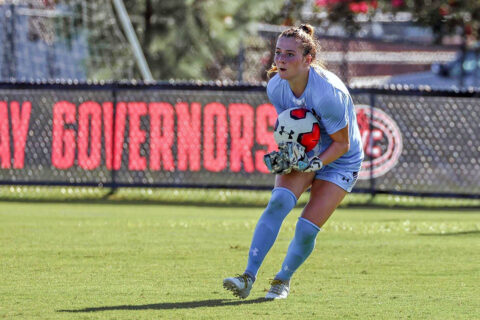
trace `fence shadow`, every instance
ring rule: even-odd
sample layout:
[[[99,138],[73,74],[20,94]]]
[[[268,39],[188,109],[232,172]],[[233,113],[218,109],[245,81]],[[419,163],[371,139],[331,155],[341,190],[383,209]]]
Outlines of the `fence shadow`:
[[[56,310],[56,312],[73,313],[81,313],[96,312],[118,310],[160,310],[183,309],[192,309],[204,307],[218,307],[242,305],[262,303],[272,301],[264,298],[259,298],[251,300],[236,300],[216,299],[195,301],[162,303],[139,305],[128,305],[106,306],[84,308],[80,309],[62,310]]]
[[[454,236],[473,235],[480,235],[480,230],[471,230],[467,231],[452,232],[442,233],[420,233],[417,235],[424,236]]]
[[[205,201],[183,200],[151,200],[111,199],[107,197],[101,198],[69,199],[70,198],[61,199],[51,198],[53,199],[23,198],[0,198],[0,202],[5,202],[16,203],[20,202],[25,203],[42,204],[51,203],[66,204],[64,203],[73,204],[118,205],[123,205],[150,206],[154,205],[177,206],[191,206],[219,208],[264,208],[268,201],[259,201],[250,203],[246,200],[242,202],[238,201],[234,201],[230,203],[219,202],[219,203]],[[391,211],[404,211],[406,210],[426,212],[434,210],[436,212],[445,212],[460,211],[463,213],[469,213],[478,214],[480,209],[479,205],[438,206],[434,205],[421,205],[413,206],[395,205],[376,203],[348,203],[340,206],[340,208],[351,209],[383,209]],[[304,205],[304,202],[298,205]]]

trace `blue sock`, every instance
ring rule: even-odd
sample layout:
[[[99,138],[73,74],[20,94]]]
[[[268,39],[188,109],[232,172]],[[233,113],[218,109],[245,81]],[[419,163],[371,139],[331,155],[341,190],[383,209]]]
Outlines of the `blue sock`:
[[[293,239],[290,244],[285,258],[282,265],[282,269],[277,274],[275,278],[286,281],[290,279],[295,271],[300,267],[314,249],[316,236],[320,230],[318,226],[306,219],[300,217],[297,222],[295,234]]]
[[[289,189],[281,187],[277,187],[273,189],[271,198],[265,210],[259,220],[255,229],[249,253],[249,257],[245,273],[254,280],[255,280],[258,270],[266,255],[274,243],[276,239],[283,221],[296,204],[297,200],[294,194]]]

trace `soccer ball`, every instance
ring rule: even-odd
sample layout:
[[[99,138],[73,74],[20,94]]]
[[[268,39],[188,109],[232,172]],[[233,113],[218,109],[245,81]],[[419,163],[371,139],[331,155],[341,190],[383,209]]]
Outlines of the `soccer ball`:
[[[275,124],[274,134],[274,138],[277,144],[294,141],[305,147],[305,151],[308,152],[314,149],[321,140],[319,123],[313,113],[306,109],[302,108],[291,108],[293,109],[288,109],[280,113]]]

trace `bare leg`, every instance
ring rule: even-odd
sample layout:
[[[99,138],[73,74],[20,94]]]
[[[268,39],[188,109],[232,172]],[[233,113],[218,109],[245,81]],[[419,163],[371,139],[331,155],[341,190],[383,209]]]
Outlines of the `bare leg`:
[[[335,184],[324,180],[314,180],[311,189],[310,199],[303,211],[302,216],[303,218],[308,220],[319,227],[322,227],[347,194],[346,191]]]

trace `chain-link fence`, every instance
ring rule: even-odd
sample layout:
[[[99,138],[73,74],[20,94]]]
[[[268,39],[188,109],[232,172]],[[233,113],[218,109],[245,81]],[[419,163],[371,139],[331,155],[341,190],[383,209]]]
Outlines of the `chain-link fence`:
[[[0,183],[26,185],[64,185],[120,187],[169,187],[271,189],[274,177],[266,171],[262,155],[276,148],[272,133],[276,115],[274,108],[268,101],[264,86],[229,86],[178,84],[136,85],[131,84],[95,86],[83,85],[22,85],[2,84],[0,89]],[[478,124],[480,112],[477,93],[462,93],[383,90],[354,90],[353,95],[357,108],[357,115],[366,155],[355,192],[480,197],[480,146],[476,138],[480,135]]]
[[[131,49],[120,28],[110,2],[106,1],[67,0],[61,1],[25,0],[20,1],[8,0],[0,2],[0,40],[2,44],[0,48],[0,81],[15,80],[19,81],[46,80],[50,81],[61,80],[68,80],[85,81],[90,80],[133,79],[138,77],[135,70],[135,60]]]

